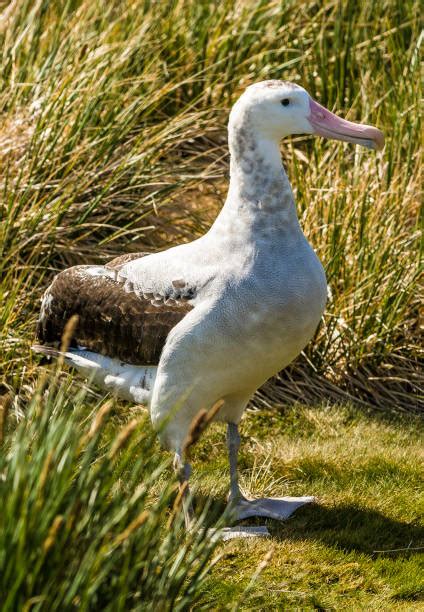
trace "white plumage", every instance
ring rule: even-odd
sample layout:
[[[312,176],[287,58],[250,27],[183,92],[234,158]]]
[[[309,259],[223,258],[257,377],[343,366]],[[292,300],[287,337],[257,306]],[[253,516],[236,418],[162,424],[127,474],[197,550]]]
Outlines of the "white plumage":
[[[184,441],[192,421],[201,408],[209,408],[222,398],[225,403],[216,417],[230,424],[228,437],[231,468],[231,498],[238,506],[240,518],[254,514],[283,518],[311,498],[303,498],[299,501],[261,500],[250,502],[242,497],[238,488],[236,468],[238,441],[237,425],[249,400],[257,388],[296,357],[313,336],[325,308],[327,289],[323,267],[301,230],[289,181],[282,166],[279,145],[280,138],[291,134],[316,133],[374,148],[382,148],[383,136],[376,128],[354,124],[340,119],[313,101],[303,87],[280,81],[268,81],[250,86],[234,106],[229,120],[230,185],[225,205],[207,234],[192,242],[128,262],[114,273],[101,267],[93,267],[93,274],[111,276],[128,291],[149,300],[155,305],[185,302],[194,306],[168,334],[157,368],[123,364],[117,360],[78,350],[68,353],[67,361],[87,373],[91,364],[97,381],[128,399],[149,402],[152,421],[157,428],[172,413],[172,417],[160,434],[164,444],[175,451],[180,460]]]

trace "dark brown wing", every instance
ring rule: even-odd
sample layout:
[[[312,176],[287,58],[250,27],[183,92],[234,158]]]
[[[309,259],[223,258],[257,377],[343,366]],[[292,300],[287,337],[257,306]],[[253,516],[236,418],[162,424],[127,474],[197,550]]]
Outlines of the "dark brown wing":
[[[103,267],[89,266],[75,266],[58,274],[44,295],[37,330],[38,340],[44,344],[59,344],[67,321],[74,315],[78,315],[78,321],[71,344],[83,346],[95,352],[133,364],[146,365],[153,365],[158,363],[163,346],[170,331],[193,307],[188,303],[152,305],[151,301],[124,291],[122,284],[102,273]],[[117,269],[129,260],[118,258],[108,264],[108,269]]]

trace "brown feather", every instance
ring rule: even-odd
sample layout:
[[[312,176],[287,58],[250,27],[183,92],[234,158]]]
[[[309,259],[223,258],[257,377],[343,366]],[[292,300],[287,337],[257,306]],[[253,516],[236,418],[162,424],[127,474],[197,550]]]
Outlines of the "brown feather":
[[[167,337],[170,331],[193,307],[188,303],[152,305],[151,301],[124,291],[122,284],[107,276],[94,276],[89,274],[89,266],[75,266],[58,274],[44,295],[42,308],[37,329],[37,338],[42,344],[59,345],[67,322],[72,315],[78,315],[78,323],[74,332],[71,345],[83,346],[92,351],[136,365],[157,365]],[[127,256],[113,260],[107,265],[108,269],[117,269],[132,259],[144,255],[140,253],[131,258]]]

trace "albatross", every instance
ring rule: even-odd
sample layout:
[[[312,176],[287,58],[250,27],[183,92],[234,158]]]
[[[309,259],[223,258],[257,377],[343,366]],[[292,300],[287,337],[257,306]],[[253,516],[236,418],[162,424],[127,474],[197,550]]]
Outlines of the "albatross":
[[[263,383],[290,363],[311,340],[323,314],[327,295],[327,284],[323,266],[302,232],[298,219],[292,190],[281,160],[280,139],[293,134],[314,134],[378,150],[384,146],[384,135],[377,128],[341,119],[312,99],[305,89],[293,83],[269,79],[249,86],[233,106],[229,117],[230,183],[225,204],[207,233],[194,241],[152,254],[140,253],[123,255],[104,265],[79,265],[62,271],[55,277],[43,296],[37,331],[39,344],[34,346],[36,351],[56,356],[61,353],[58,347],[67,322],[73,314],[78,317],[70,348],[63,352],[65,361],[102,387],[127,400],[148,405],[153,425],[158,430],[161,443],[175,453],[175,463],[183,480],[188,480],[190,467],[184,453],[184,444],[192,422],[201,409],[209,409],[221,400],[221,407],[213,419],[226,422],[230,472],[229,502],[237,520],[255,516],[284,520],[301,505],[313,501],[314,497],[249,499],[242,495],[238,483],[237,457],[240,444],[239,423],[250,398]],[[191,522],[190,507],[185,504],[186,524]]]

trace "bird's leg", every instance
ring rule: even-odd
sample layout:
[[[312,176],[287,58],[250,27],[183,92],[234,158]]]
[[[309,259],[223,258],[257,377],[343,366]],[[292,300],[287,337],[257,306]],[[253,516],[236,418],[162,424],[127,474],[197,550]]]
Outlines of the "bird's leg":
[[[191,474],[191,467],[189,463],[184,461],[182,455],[181,450],[175,453],[173,466],[178,476],[180,484],[180,493],[182,497],[182,503],[184,515],[185,525],[188,531],[190,529],[194,520],[194,513],[192,505],[188,483],[189,478]]]
[[[238,455],[240,444],[240,436],[237,423],[228,423],[227,430],[227,441],[230,469],[230,492],[228,497],[228,501],[235,504],[244,498],[240,491],[238,477]]]
[[[249,499],[242,495],[240,491],[238,480],[237,460],[240,443],[240,437],[237,424],[229,423],[227,430],[227,440],[230,468],[230,487],[229,502],[234,515],[237,520],[242,520],[249,517],[257,516],[282,520],[287,519],[298,508],[315,500],[311,496],[300,497],[263,498],[257,499]]]

